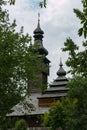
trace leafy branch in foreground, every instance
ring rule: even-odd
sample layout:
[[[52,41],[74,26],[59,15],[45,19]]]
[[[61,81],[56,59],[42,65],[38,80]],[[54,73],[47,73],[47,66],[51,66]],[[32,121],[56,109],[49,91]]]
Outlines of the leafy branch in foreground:
[[[45,7],[46,9],[46,4],[47,6],[46,1],[47,0],[44,0],[40,2],[39,5],[41,8]],[[9,1],[10,5],[14,5],[16,1],[17,0],[9,0],[8,3]],[[32,3],[33,5],[33,2]]]
[[[8,11],[3,9],[2,6],[5,6],[5,2],[7,2],[2,0],[0,6],[0,117],[1,115],[5,116],[7,112],[8,113],[9,113],[11,108],[21,100],[23,100],[27,93],[28,94],[29,94],[28,87],[30,86],[30,82],[28,81],[34,82],[32,80],[35,76],[36,74],[40,72],[42,67],[38,67],[38,63],[40,66],[42,58],[39,58],[39,61],[38,58],[38,53],[35,53],[31,47],[30,44],[31,38],[29,35],[29,34],[24,35],[23,32],[23,28],[22,26],[19,32],[14,31],[16,27],[16,23],[15,19],[11,24],[9,20],[9,15]],[[39,83],[39,80],[36,82]]]
[[[47,112],[44,119],[45,121],[45,125],[49,127],[53,130],[55,130],[59,128],[61,128],[64,130],[87,130],[87,100],[86,102],[87,96],[87,39],[86,41],[87,37],[87,0],[82,0],[83,8],[83,12],[77,9],[74,9],[74,13],[76,13],[76,16],[80,19],[82,26],[79,30],[78,32],[79,36],[84,36],[84,40],[82,44],[83,50],[84,51],[80,51],[80,50],[77,45],[73,42],[71,38],[67,38],[66,41],[65,43],[64,41],[64,47],[62,50],[69,53],[68,59],[67,59],[66,63],[69,68],[70,66],[70,71],[72,75],[72,77],[69,81],[68,85],[67,86],[69,89],[67,96],[67,97],[62,99],[54,104],[50,109],[48,113]]]
[[[74,12],[79,19],[82,25],[82,26],[78,31],[79,36],[82,36],[83,35],[85,39],[87,36],[87,1],[86,0],[82,0],[83,7],[83,11],[81,11],[78,9],[74,9]]]
[[[70,69],[71,74],[75,74],[75,75],[77,74],[83,77],[87,77],[87,39],[86,41],[87,35],[87,2],[86,0],[82,0],[83,7],[83,11],[81,11],[78,9],[74,9],[74,12],[79,19],[80,19],[82,27],[78,30],[78,35],[80,36],[84,36],[84,40],[82,44],[83,50],[84,51],[80,51],[76,44],[73,42],[71,38],[68,38],[64,44],[65,47],[61,50],[68,52],[67,51],[69,52],[69,56],[67,62],[66,61],[67,66],[71,67],[71,71]]]

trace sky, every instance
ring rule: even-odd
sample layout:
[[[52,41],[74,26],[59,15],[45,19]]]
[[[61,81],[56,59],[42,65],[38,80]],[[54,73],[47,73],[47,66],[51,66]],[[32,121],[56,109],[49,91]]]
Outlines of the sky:
[[[29,33],[32,38],[32,43],[33,41],[33,31],[36,29],[38,20],[38,11],[40,14],[40,24],[41,28],[44,32],[43,44],[46,49],[47,49],[49,53],[47,57],[51,62],[50,65],[50,75],[48,79],[49,84],[51,82],[57,77],[56,72],[57,72],[59,68],[60,58],[61,57],[63,65],[63,67],[67,72],[69,69],[65,63],[67,59],[68,55],[66,52],[62,52],[61,48],[65,47],[64,46],[64,43],[68,37],[72,38],[73,41],[79,46],[82,40],[82,39],[78,37],[78,30],[81,25],[80,26],[80,22],[76,16],[73,12],[73,8],[83,9],[82,8],[81,0],[47,0],[47,7],[42,9],[38,6],[40,0],[16,0],[16,2],[14,6],[8,6],[9,11],[10,15],[10,20],[16,19],[17,25],[17,30],[19,30],[21,26],[24,26],[24,33]],[[69,75],[66,76],[69,77]]]

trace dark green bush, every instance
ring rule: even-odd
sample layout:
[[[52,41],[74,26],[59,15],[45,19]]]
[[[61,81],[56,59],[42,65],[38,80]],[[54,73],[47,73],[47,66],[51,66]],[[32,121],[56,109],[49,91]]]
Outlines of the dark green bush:
[[[27,130],[27,124],[25,120],[23,119],[16,121],[15,128],[15,130]]]

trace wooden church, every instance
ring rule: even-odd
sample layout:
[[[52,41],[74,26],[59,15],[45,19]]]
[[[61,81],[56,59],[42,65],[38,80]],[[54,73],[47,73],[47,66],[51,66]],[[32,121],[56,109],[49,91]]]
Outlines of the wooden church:
[[[50,107],[54,102],[58,100],[62,97],[65,97],[67,94],[68,88],[66,87],[68,80],[66,77],[66,72],[63,68],[63,65],[61,59],[60,61],[59,68],[57,72],[57,78],[48,86],[44,92],[42,92],[41,87],[36,87],[38,88],[32,87],[31,87],[29,91],[30,91],[30,96],[26,98],[23,102],[21,102],[12,108],[13,112],[9,114],[7,114],[7,116],[13,118],[15,117],[19,119],[25,119],[30,128],[42,127],[42,122],[41,118],[44,113],[48,111]],[[38,43],[35,41],[39,41],[39,45],[38,49],[39,55],[45,55],[45,58],[43,64],[48,65],[49,65],[50,62],[48,58],[47,59],[48,51],[44,48],[43,43],[43,35],[44,33],[40,26],[40,21],[38,18],[38,23],[37,27],[34,31],[34,44]],[[43,84],[47,84],[48,80],[49,72],[49,68],[45,71],[41,72],[41,79]],[[25,106],[23,105],[27,103],[25,102],[27,102],[33,105],[35,107],[32,109],[28,108],[27,110]]]

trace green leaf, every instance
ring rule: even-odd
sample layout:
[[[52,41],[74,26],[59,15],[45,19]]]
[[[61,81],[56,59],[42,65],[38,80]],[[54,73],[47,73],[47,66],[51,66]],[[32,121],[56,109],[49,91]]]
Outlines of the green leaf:
[[[81,36],[82,36],[83,32],[83,28],[80,28],[78,31],[78,35]]]

